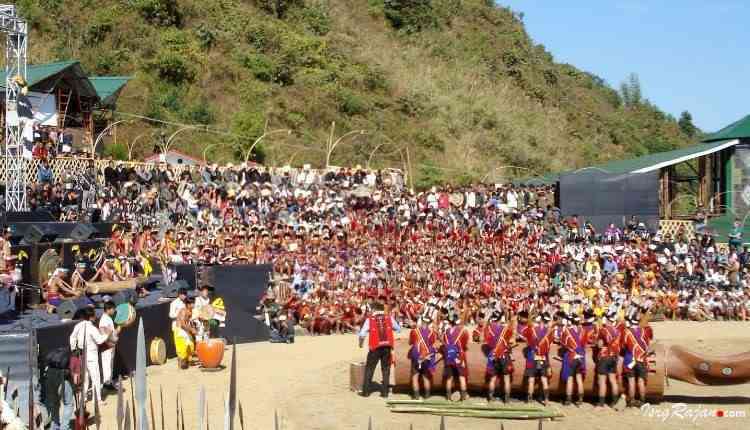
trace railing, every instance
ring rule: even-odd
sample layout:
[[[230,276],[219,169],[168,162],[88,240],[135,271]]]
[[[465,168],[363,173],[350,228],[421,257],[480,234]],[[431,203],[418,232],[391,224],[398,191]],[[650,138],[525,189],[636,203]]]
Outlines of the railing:
[[[100,181],[105,168],[111,161],[87,158],[71,157],[58,157],[49,160],[49,164],[54,178],[56,180],[72,173],[81,173],[93,163],[98,174],[98,178]],[[37,182],[39,169],[42,163],[40,159],[24,159],[26,176],[26,182],[32,184]],[[6,183],[8,174],[5,157],[0,157],[0,183]],[[127,162],[123,161],[122,164],[129,167],[153,168],[158,164],[141,162]],[[181,173],[187,166],[171,166],[172,170],[177,174]]]
[[[695,234],[693,221],[669,219],[667,220],[660,220],[660,229],[662,236],[669,235],[672,239],[676,239],[680,233],[684,233],[687,240],[692,240]]]
[[[73,173],[81,173],[93,163],[97,172],[97,180],[102,184],[104,169],[113,161],[78,157],[58,157],[49,160],[49,165],[52,171],[53,177],[56,181],[66,175]],[[29,159],[25,161],[26,182],[32,184],[37,182],[38,172],[42,161],[38,159]],[[307,174],[312,173],[319,177],[325,174],[327,170],[315,169],[303,169],[287,167],[274,167],[269,169],[273,173],[278,173],[286,171],[298,174],[303,172]],[[126,167],[150,169],[159,167],[162,163],[123,161],[116,161]],[[406,178],[400,170],[390,168],[382,170],[391,176],[392,181],[397,179],[400,184],[405,184]],[[7,180],[8,171],[5,157],[0,157],[0,183],[4,184]],[[191,166],[183,165],[168,165],[176,177],[184,171],[191,169]],[[219,171],[224,171],[227,167],[219,167]]]

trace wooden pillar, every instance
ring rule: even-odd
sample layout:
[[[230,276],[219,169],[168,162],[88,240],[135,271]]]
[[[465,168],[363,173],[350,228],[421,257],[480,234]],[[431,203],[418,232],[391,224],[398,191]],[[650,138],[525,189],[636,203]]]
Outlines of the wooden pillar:
[[[697,199],[700,206],[706,207],[708,202],[708,197],[710,194],[710,170],[708,166],[709,160],[707,156],[703,156],[698,158],[698,169],[699,179],[698,194]]]
[[[56,90],[57,120],[57,124],[58,130],[63,128],[64,124],[65,116],[65,111],[67,106],[63,106],[63,101],[62,90],[59,86]]]
[[[660,217],[663,219],[670,219],[671,215],[670,199],[669,190],[669,167],[660,169],[659,191],[660,197]]]
[[[94,130],[92,104],[90,99],[77,95],[79,107],[82,114],[83,122],[82,126],[83,130],[83,140],[87,150],[89,150],[94,141]],[[94,154],[90,155],[94,157]]]
[[[93,137],[94,131],[92,114],[93,113],[89,110],[83,112],[83,124],[85,140],[88,146],[90,147],[94,140],[94,135]],[[95,154],[90,154],[93,156]]]
[[[668,212],[668,215],[670,219],[673,217],[673,205],[676,195],[674,188],[674,184],[673,179],[675,176],[675,166],[668,166],[668,176],[667,185],[668,189],[669,203],[667,208]]]

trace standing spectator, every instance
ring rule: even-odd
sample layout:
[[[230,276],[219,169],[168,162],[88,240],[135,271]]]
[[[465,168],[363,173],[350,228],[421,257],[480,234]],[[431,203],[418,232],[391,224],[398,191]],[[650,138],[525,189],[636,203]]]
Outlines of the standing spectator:
[[[32,157],[35,159],[39,159],[41,160],[49,158],[49,152],[46,147],[45,143],[40,140],[35,142],[32,151]]]
[[[41,163],[38,168],[37,177],[38,183],[53,183],[53,173],[51,168],[47,159],[42,159]]]
[[[109,389],[114,389],[113,380],[113,365],[115,353],[115,349],[121,327],[115,327],[113,319],[116,309],[115,304],[110,301],[104,302],[104,312],[101,317],[99,323],[99,329],[103,334],[107,336],[107,340],[101,352],[102,376],[103,386]]]
[[[105,168],[104,171],[105,185],[109,187],[115,186],[116,182],[116,178],[117,176],[114,165],[114,162],[110,162]]]
[[[70,352],[65,348],[60,348],[49,352],[45,358],[46,364],[44,383],[45,397],[44,403],[50,414],[50,418],[52,422],[52,429],[69,430],[74,410],[74,392],[69,369]],[[62,403],[62,415],[60,412],[60,407]]]
[[[71,351],[82,351],[85,346],[86,350],[86,366],[87,380],[83,382],[84,386],[83,391],[85,394],[91,384],[95,397],[99,404],[103,405],[101,394],[101,376],[99,368],[99,346],[105,343],[108,337],[107,335],[101,333],[99,329],[94,325],[95,315],[94,309],[90,307],[86,307],[81,312],[81,320],[75,326],[69,340]]]
[[[742,247],[742,242],[743,228],[742,224],[739,220],[735,220],[733,227],[728,235],[728,243],[731,248],[738,250]]]

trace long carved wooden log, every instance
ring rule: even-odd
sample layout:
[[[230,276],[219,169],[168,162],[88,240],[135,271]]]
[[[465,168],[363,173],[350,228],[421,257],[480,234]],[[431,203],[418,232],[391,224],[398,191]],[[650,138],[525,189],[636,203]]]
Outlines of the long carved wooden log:
[[[740,384],[750,382],[750,352],[717,357],[700,355],[679,346],[673,346],[668,349],[666,368],[668,377],[697,385],[712,385],[716,386]]]
[[[100,282],[88,282],[86,285],[86,293],[91,294],[114,294],[123,290],[136,288],[137,284],[146,278],[135,278],[122,281]]]
[[[656,342],[652,344],[654,353],[649,359],[650,370],[647,381],[647,394],[650,401],[660,401],[664,394],[666,375],[666,367],[665,358],[667,350],[663,344]],[[483,394],[486,392],[486,371],[487,361],[478,344],[472,343],[469,348],[467,359],[469,367],[468,387],[470,391]],[[397,389],[404,391],[411,391],[411,382],[410,378],[411,364],[408,355],[409,348],[407,340],[398,340],[394,348],[395,360],[395,384]],[[513,349],[513,363],[514,371],[511,379],[512,389],[514,393],[526,392],[526,380],[523,375],[525,367],[525,359],[523,355],[524,344],[520,344]],[[562,362],[559,358],[557,345],[553,345],[550,355],[550,363],[552,370],[552,377],[550,381],[550,392],[557,396],[564,395],[565,383],[561,379],[561,366]],[[595,366],[591,352],[587,350],[586,375],[584,382],[586,396],[592,396],[596,394],[595,375]],[[432,392],[436,394],[441,392],[444,388],[443,373],[443,362],[439,359],[435,372]],[[618,364],[618,374],[621,374],[622,360]],[[536,389],[540,389],[538,381]],[[670,370],[669,375],[673,376]]]

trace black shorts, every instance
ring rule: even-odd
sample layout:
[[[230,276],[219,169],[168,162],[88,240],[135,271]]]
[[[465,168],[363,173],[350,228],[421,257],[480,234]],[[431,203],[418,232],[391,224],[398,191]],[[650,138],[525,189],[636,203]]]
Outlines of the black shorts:
[[[497,376],[508,375],[512,374],[512,362],[508,357],[503,357],[498,359],[494,359],[491,366],[488,366],[488,374],[491,376]]]
[[[647,379],[648,371],[647,367],[643,363],[637,362],[631,370],[626,367],[626,376],[630,378],[638,378]]]
[[[604,357],[606,358],[601,358],[597,361],[596,366],[596,374],[599,375],[615,374],[617,371],[617,357]]]
[[[463,369],[453,366],[445,366],[444,369],[444,378],[448,379],[449,378],[458,378],[466,375]]]
[[[426,376],[432,376],[434,371],[434,367],[430,367],[429,362],[423,362],[421,366],[416,362],[412,360],[411,370],[413,374],[418,374]]]
[[[546,377],[548,374],[549,363],[547,359],[542,361],[535,361],[533,367],[527,367],[524,372],[524,376],[529,377]]]
[[[579,374],[584,374],[585,372],[584,362],[580,359],[575,359],[571,367],[570,371],[570,375],[573,376]]]

